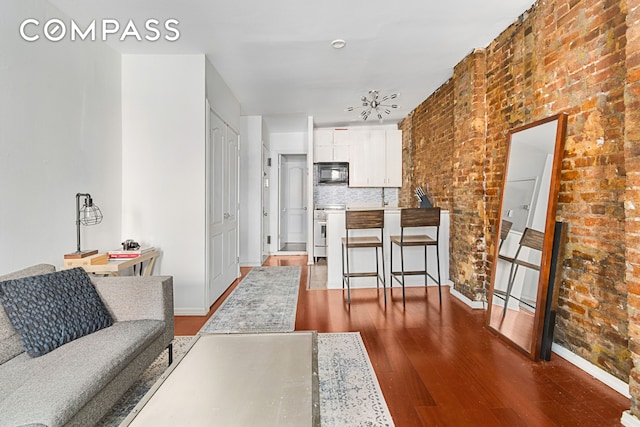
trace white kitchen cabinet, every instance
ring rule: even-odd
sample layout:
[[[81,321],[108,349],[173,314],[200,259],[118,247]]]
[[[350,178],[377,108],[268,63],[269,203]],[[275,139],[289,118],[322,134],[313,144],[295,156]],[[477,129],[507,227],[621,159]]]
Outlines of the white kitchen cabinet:
[[[386,176],[384,186],[387,187],[402,187],[402,131],[398,130],[388,130],[386,133],[386,144],[385,148],[386,158],[385,166]]]
[[[349,149],[348,130],[336,129],[316,129],[314,132],[314,162],[349,162]]]
[[[360,130],[351,132],[355,135],[351,139],[349,187],[402,187],[402,145],[401,130]]]

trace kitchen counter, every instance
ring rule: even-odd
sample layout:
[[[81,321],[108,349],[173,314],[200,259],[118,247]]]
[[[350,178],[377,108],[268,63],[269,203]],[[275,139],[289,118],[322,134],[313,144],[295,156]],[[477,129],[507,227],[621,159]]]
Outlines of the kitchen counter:
[[[342,288],[342,249],[341,240],[345,235],[345,210],[328,210],[326,219],[327,269],[327,288],[332,289]],[[390,253],[391,247],[389,235],[400,235],[400,208],[396,206],[381,207],[378,203],[377,207],[372,206],[352,205],[347,206],[347,210],[383,209],[385,213],[385,227],[383,231],[385,272],[387,287],[390,283]],[[441,211],[440,238],[439,244],[442,285],[450,284],[449,277],[449,211]],[[375,271],[375,258],[373,250],[360,249],[350,251],[350,264],[352,272],[365,271]],[[418,270],[423,268],[424,260],[424,251],[420,248],[405,248],[405,270]],[[375,278],[354,278],[351,283],[353,288],[367,288],[376,286]],[[429,272],[437,278],[436,254],[434,248],[429,248],[428,253]],[[424,280],[422,276],[408,276],[406,280],[406,286],[424,286]],[[410,229],[412,234],[428,234],[435,238],[435,227]],[[349,234],[355,236],[380,235],[379,230],[354,230]],[[398,247],[394,245],[394,255],[395,271],[399,271],[400,256]],[[399,286],[398,282],[394,282],[394,286]]]

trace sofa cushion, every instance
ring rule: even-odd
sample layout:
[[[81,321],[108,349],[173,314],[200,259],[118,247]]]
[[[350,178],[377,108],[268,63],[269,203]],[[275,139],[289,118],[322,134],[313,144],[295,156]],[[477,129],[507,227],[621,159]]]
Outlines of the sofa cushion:
[[[0,282],[0,300],[13,326],[20,336],[25,349],[30,356],[35,357],[45,354],[66,343],[112,325],[113,321],[85,270],[79,267],[52,273]]]
[[[21,340],[6,314],[2,305],[0,303],[0,364],[4,363],[19,354],[24,352],[24,348]],[[43,274],[51,273],[55,271],[55,266],[47,264],[38,264],[6,275],[0,276],[0,282],[8,280]]]
[[[115,378],[127,366],[131,363],[150,345],[160,337],[165,327],[164,322],[157,320],[135,320],[137,321],[117,322],[112,326],[73,341],[41,357],[33,358],[24,353],[0,366],[0,427],[30,424],[41,424],[49,426],[60,426],[65,424]]]

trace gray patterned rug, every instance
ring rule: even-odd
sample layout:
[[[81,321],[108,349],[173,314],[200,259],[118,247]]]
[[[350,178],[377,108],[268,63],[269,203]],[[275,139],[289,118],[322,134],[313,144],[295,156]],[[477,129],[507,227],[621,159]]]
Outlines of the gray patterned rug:
[[[359,333],[318,333],[318,361],[320,397],[320,408],[321,426],[328,427],[347,426],[351,427],[394,426],[392,419],[361,337]]]
[[[204,326],[200,329],[199,333],[247,333],[270,332],[289,332],[294,330],[301,270],[300,266],[267,266],[253,268],[226,299]]]
[[[393,422],[359,333],[336,333],[334,334],[318,334],[318,364],[319,372],[321,425],[325,427],[360,426],[374,427],[393,426]],[[167,367],[166,350],[145,372],[141,377],[114,407],[99,425],[105,427],[118,426],[157,380]],[[177,361],[188,348],[192,337],[175,337],[174,342],[174,356]]]

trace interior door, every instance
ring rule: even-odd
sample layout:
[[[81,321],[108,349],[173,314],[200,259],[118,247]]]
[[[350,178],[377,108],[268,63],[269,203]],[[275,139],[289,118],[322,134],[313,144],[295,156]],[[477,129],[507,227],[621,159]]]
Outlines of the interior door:
[[[210,109],[209,155],[209,200],[208,273],[208,300],[209,306],[222,294],[238,275],[238,222],[238,136]]]
[[[287,235],[286,240],[290,243],[306,243],[307,239],[307,226],[306,186],[307,168],[306,156],[298,155],[293,156],[288,156],[284,170],[286,187],[284,187],[286,195],[285,217],[284,218],[287,224]]]
[[[269,215],[270,205],[270,185],[269,170],[270,164],[269,151],[267,147],[263,145],[262,148],[262,224],[262,262],[264,263],[270,254],[271,250],[270,245],[270,219]]]

